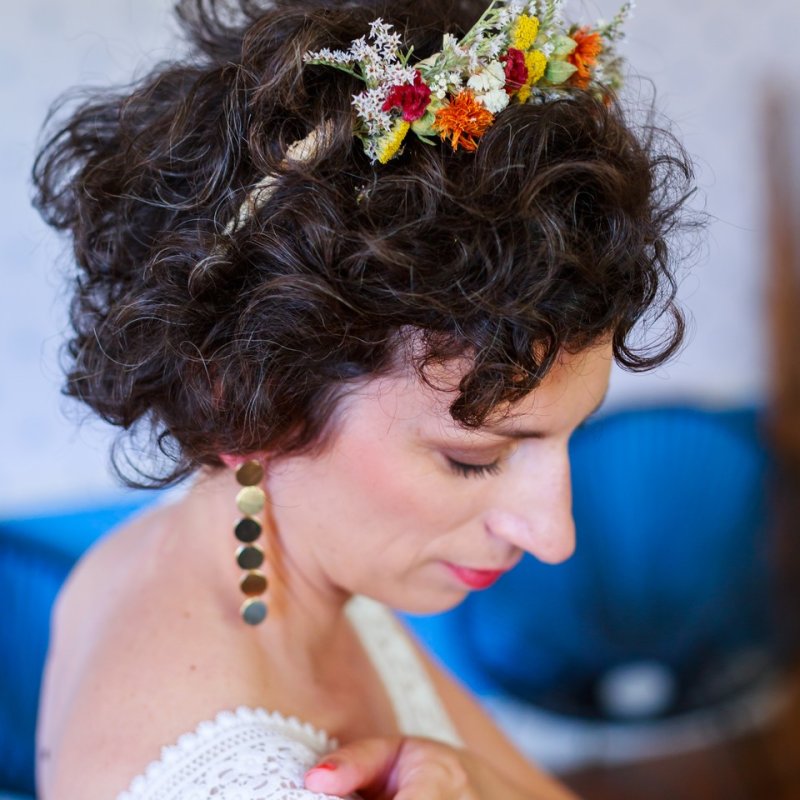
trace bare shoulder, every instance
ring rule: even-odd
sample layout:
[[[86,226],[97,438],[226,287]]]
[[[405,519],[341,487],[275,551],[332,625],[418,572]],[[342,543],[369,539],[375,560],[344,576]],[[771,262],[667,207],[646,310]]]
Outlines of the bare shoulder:
[[[51,646],[46,667],[37,737],[37,780],[42,800],[108,800],[129,786],[131,779],[160,757],[161,748],[228,706],[232,697],[239,703],[256,705],[258,700],[249,693],[262,682],[255,671],[264,669],[264,663],[244,652],[236,653],[213,606],[197,588],[197,575],[158,539],[158,528],[169,522],[168,511],[159,509],[111,535],[91,550],[73,570],[59,598],[53,617]]]
[[[414,648],[422,661],[443,704],[466,748],[481,757],[521,787],[538,790],[542,799],[549,798],[553,800],[575,800],[574,796],[523,756],[515,746],[499,728],[468,689],[464,686],[437,661],[406,627]]]

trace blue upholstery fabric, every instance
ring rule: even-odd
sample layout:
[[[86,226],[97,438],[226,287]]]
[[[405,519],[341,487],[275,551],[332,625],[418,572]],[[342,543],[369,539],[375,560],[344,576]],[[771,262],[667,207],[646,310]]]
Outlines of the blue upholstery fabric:
[[[762,669],[772,641],[769,595],[767,486],[770,461],[759,433],[756,411],[714,412],[688,408],[663,408],[619,413],[602,418],[575,432],[571,446],[577,553],[561,566],[544,565],[529,556],[491,589],[471,594],[461,606],[439,617],[409,617],[409,623],[453,671],[479,694],[508,693],[556,712],[591,717],[604,716],[596,697],[598,679],[631,662],[656,661],[677,678],[679,689],[667,714],[710,703],[740,689]],[[740,656],[739,663],[748,667],[722,681],[723,669]]]
[[[18,792],[28,795],[34,795],[34,736],[42,671],[49,638],[49,620],[52,604],[64,579],[81,553],[97,538],[147,501],[143,498],[136,503],[59,515],[0,521],[0,601],[4,610],[0,617],[0,652],[3,666],[0,684],[0,791]]]

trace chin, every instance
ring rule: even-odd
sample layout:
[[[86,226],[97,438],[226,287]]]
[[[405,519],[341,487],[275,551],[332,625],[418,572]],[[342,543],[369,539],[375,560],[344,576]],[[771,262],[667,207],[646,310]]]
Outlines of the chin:
[[[412,594],[407,591],[402,594],[388,596],[384,593],[370,595],[375,599],[383,603],[396,611],[413,615],[428,616],[447,612],[461,604],[471,592],[468,591],[431,591],[427,592],[419,591]]]

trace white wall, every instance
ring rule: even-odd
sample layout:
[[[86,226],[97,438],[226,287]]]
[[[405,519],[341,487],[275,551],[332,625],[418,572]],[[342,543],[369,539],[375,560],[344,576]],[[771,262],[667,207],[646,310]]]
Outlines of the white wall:
[[[73,414],[80,410],[59,396],[60,375],[56,358],[66,324],[63,267],[70,254],[30,206],[29,174],[39,130],[51,101],[63,90],[73,84],[128,80],[134,68],[166,53],[170,37],[169,3],[162,0],[31,0],[15,3],[3,2],[0,32],[0,179],[5,190],[0,195],[0,363],[3,377],[0,386],[0,513],[43,509],[62,502],[78,506],[114,489],[106,467],[107,433],[99,422],[80,429],[63,413],[71,407]]]
[[[5,190],[0,197],[0,446],[0,513],[34,511],[62,504],[80,506],[114,490],[106,467],[107,431],[97,423],[79,429],[63,415],[68,403],[58,395],[60,377],[55,356],[64,330],[63,247],[30,208],[28,178],[38,130],[49,104],[64,87],[79,83],[103,83],[123,80],[175,47],[168,0],[34,0],[12,3],[5,0],[0,31],[0,177]],[[762,231],[762,156],[759,138],[764,80],[773,85],[800,71],[800,49],[795,46],[800,23],[800,4],[795,0],[761,0],[757,5],[721,0],[641,0],[625,52],[638,73],[652,77],[659,89],[662,109],[677,122],[689,150],[697,156],[709,211],[716,216],[700,263],[682,283],[680,296],[695,319],[691,343],[677,361],[651,375],[614,374],[611,404],[689,397],[713,401],[750,401],[764,395],[765,359],[761,305],[765,264]],[[612,0],[601,0],[601,10],[609,17],[617,4]]]
[[[792,41],[800,23],[800,4],[795,0],[761,0],[757,4],[720,0],[640,0],[631,26],[627,52],[634,69],[652,79],[658,90],[660,108],[675,122],[681,138],[696,161],[701,198],[712,218],[700,260],[681,284],[680,298],[693,317],[693,330],[686,350],[671,364],[649,375],[615,374],[613,400],[622,401],[665,397],[700,396],[710,401],[753,400],[764,396],[768,368],[762,305],[766,264],[764,191],[763,102],[766,89],[785,88],[800,71],[800,51]],[[615,7],[614,0],[603,0],[603,9]]]

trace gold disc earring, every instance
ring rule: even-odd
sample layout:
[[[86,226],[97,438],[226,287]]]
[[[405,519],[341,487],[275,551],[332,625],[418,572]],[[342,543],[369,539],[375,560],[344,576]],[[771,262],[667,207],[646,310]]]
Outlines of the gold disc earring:
[[[236,551],[236,559],[238,566],[246,571],[240,579],[240,588],[246,597],[240,609],[241,616],[247,624],[257,625],[264,621],[268,611],[267,606],[262,597],[268,586],[267,577],[260,569],[264,560],[264,550],[256,542],[262,532],[262,525],[255,517],[265,509],[266,495],[260,485],[264,477],[264,468],[258,460],[250,460],[240,465],[236,470],[236,479],[241,487],[236,498],[237,508],[242,516],[235,524],[234,533],[240,544]]]

